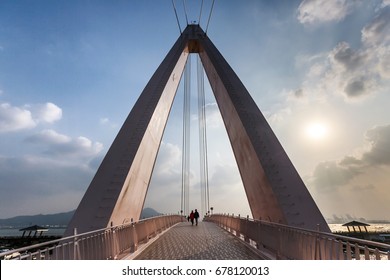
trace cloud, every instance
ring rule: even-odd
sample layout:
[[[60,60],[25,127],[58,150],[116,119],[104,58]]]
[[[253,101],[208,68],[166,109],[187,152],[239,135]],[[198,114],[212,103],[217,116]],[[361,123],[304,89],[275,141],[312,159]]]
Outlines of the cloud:
[[[10,157],[4,157],[0,156],[0,176],[1,180],[0,197],[4,198],[1,203],[0,208],[1,218],[7,218],[13,216],[27,214],[52,213],[73,210],[81,199],[95,171],[87,165],[73,161],[66,161],[36,156]]]
[[[322,191],[329,191],[339,187],[339,186],[344,185],[349,182],[349,181],[360,173],[358,168],[351,166],[347,166],[341,165],[336,162],[323,162],[318,164],[313,173],[314,179],[314,183],[317,188]]]
[[[178,146],[168,143],[162,143],[152,177],[145,203],[145,207],[151,207],[161,212],[168,213],[176,213],[180,210],[182,177],[181,168],[181,150]],[[244,215],[250,214],[249,207],[243,186],[236,166],[227,164],[220,163],[215,165],[209,166],[209,176],[210,202],[216,211],[221,212],[229,212],[240,213]],[[201,209],[201,193],[199,185],[199,178],[192,169],[190,177],[190,207]],[[229,204],[228,201],[239,201],[242,203]],[[197,169],[196,165],[193,169]]]
[[[40,122],[53,123],[61,119],[62,117],[62,109],[60,108],[56,105],[52,103],[48,102],[49,103],[42,104],[38,104],[34,106],[29,106],[27,107],[31,107],[32,115],[36,122]]]
[[[35,127],[40,123],[52,123],[61,119],[62,117],[62,109],[56,105],[52,103],[39,104],[33,105],[26,105],[22,107],[17,107],[13,106],[8,103],[2,103],[0,106],[0,132],[13,132],[22,130],[31,129]]]
[[[224,125],[220,111],[218,106],[217,103],[209,103],[205,105],[206,107],[206,123],[208,127],[213,129],[217,128],[224,127]]]
[[[157,158],[158,163],[162,163],[163,164],[158,164],[156,165],[155,174],[161,178],[164,177],[168,178],[172,175],[178,172],[176,171],[181,168],[181,154],[182,156],[181,150],[178,146],[170,143],[165,143],[163,142],[160,147],[160,149],[158,153],[158,160]]]
[[[115,127],[119,126],[111,121],[110,120],[109,118],[103,117],[105,118],[100,118],[99,122],[100,124],[100,125],[104,126],[108,126],[112,128],[117,128]]]
[[[0,196],[8,198],[3,200],[0,206],[0,212],[2,217],[10,217],[10,215],[18,215],[28,213],[49,213],[73,210],[77,205],[82,197],[93,175],[97,171],[98,162],[102,162],[100,153],[103,148],[102,144],[98,142],[94,142],[87,138],[82,136],[73,138],[57,132],[53,130],[47,129],[39,132],[25,139],[25,144],[33,144],[37,146],[35,154],[20,156],[0,156],[0,175],[1,181]],[[17,209],[13,206],[18,205]]]
[[[43,146],[45,150],[44,153],[53,156],[61,157],[84,158],[88,158],[96,156],[101,152],[103,148],[103,144],[96,142],[95,143],[86,137],[80,136],[73,139],[66,135],[60,134],[53,130],[47,129],[28,137],[25,141],[29,143],[39,144],[39,145]]]
[[[331,95],[342,96],[346,102],[355,101],[360,101],[366,98],[382,91],[383,86],[387,84],[390,77],[390,31],[390,5],[378,10],[376,15],[361,31],[361,39],[362,45],[358,48],[352,48],[348,42],[340,42],[331,50],[326,54],[323,53],[311,55],[304,55],[300,54],[296,59],[296,67],[301,69],[304,67],[308,68],[305,79],[295,92],[299,93],[302,88],[305,93],[309,93],[312,98],[320,99]],[[300,5],[307,4],[314,4],[309,1],[305,1]]]
[[[36,126],[36,122],[32,118],[31,112],[25,109],[17,107],[14,107],[7,103],[2,103],[0,106],[0,132],[9,132],[21,130],[26,129],[30,129]]]
[[[376,65],[379,64],[372,49],[366,49],[354,50],[345,42],[341,42],[329,53],[329,66],[328,71],[322,79],[322,86],[329,91],[333,91],[342,95],[348,100],[351,100],[370,95],[376,92],[379,87],[379,77]],[[333,85],[333,87],[326,85]]]
[[[213,168],[213,172],[211,177],[210,180],[210,184],[216,186],[218,186],[218,188],[223,188],[226,186],[231,185],[235,185],[242,182],[241,181],[238,171],[237,166],[225,164],[218,164]]]
[[[366,44],[370,45],[374,45],[386,43],[390,43],[390,32],[388,31],[390,28],[390,5],[383,7],[375,17],[368,25],[363,28],[362,33],[362,41]]]
[[[335,21],[337,22],[342,20],[351,12],[353,8],[360,1],[340,0],[303,0],[298,8],[298,13],[297,17],[299,21],[303,24],[309,24],[329,22]]]
[[[356,51],[351,48],[347,42],[341,42],[331,51],[329,57],[332,63],[333,67],[342,69],[347,72],[351,72],[355,71],[361,67],[367,60],[367,54],[363,52]]]
[[[390,125],[385,126],[377,126],[372,129],[368,130],[366,134],[366,140],[370,145],[370,149],[362,155],[362,160],[368,164],[373,165],[390,165]]]
[[[180,208],[181,183],[182,178],[181,167],[181,151],[179,147],[173,144],[162,142],[158,153],[150,184],[145,202],[145,207],[151,207],[161,212],[168,213],[176,213]]]
[[[365,140],[369,145],[360,155],[356,156],[347,155],[339,161],[329,161],[318,164],[313,173],[313,182],[316,188],[322,191],[328,191],[337,190],[339,187],[348,185],[354,178],[367,174],[367,170],[374,169],[378,169],[379,166],[390,167],[390,125],[385,125],[383,126],[377,126],[367,131],[365,135]],[[363,189],[362,187],[357,189]],[[372,189],[373,187],[368,188]]]
[[[390,5],[390,0],[383,0],[382,5],[380,6],[385,7]]]

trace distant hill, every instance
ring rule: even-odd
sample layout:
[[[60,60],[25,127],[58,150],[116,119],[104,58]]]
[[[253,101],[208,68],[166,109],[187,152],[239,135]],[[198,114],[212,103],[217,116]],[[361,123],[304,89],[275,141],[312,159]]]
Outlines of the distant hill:
[[[153,217],[157,216],[162,215],[162,214],[151,208],[144,208],[141,213],[141,219],[144,219]]]
[[[0,227],[24,227],[33,225],[50,226],[67,226],[75,211],[76,210],[71,210],[73,211],[63,213],[51,214],[43,215],[43,214],[27,216],[17,216],[12,218],[4,219],[0,219]]]
[[[31,225],[50,226],[61,226],[66,227],[74,214],[75,210],[71,210],[73,211],[62,213],[52,214],[42,215],[44,214],[25,216],[17,216],[12,218],[4,219],[0,219],[0,227],[15,227],[15,228],[31,226]],[[141,219],[143,219],[161,215],[162,214],[151,208],[144,208],[141,214]]]

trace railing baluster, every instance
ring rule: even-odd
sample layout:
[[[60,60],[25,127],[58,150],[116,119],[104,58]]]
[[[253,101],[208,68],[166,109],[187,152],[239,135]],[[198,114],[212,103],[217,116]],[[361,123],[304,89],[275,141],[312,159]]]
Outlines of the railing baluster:
[[[369,249],[367,245],[365,245],[364,248],[364,252],[365,260],[370,260],[370,253]]]
[[[362,258],[368,260],[372,258],[390,260],[390,245],[364,240],[288,226],[264,221],[244,219],[230,215],[212,215],[204,219],[213,222],[248,242],[261,251],[265,249],[267,254],[274,254],[274,258],[289,259],[354,259],[358,260]],[[176,215],[161,216],[115,227],[108,228],[34,245],[0,254],[0,258],[15,252],[30,252],[26,255],[22,255],[19,259],[40,259],[42,255],[46,259],[113,259],[126,252],[132,253],[136,251],[139,242],[146,243],[150,237],[155,236],[171,226],[181,221],[181,217]]]
[[[365,259],[371,259],[371,255],[377,259],[390,259],[390,245],[361,239],[352,238],[324,232],[309,230],[258,220],[245,220],[230,215],[225,215],[214,214],[206,218],[206,221],[210,221],[215,223],[225,230],[237,235],[243,235],[245,239],[251,239],[257,249],[273,253],[275,258],[292,259],[322,259],[341,260],[345,259],[349,260],[354,259],[358,260],[362,258],[364,252]],[[241,219],[241,221],[236,220]]]
[[[376,248],[375,251],[375,258],[376,260],[380,260],[381,259],[380,254],[378,248]]]
[[[358,243],[355,243],[355,260],[359,260],[361,259],[360,256],[360,248]]]

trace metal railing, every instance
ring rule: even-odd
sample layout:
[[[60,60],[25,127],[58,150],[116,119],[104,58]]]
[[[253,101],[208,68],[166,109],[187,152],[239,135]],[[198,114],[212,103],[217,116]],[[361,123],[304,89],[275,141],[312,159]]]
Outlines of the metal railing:
[[[75,229],[75,235],[26,247],[8,251],[0,254],[0,259],[55,260],[95,260],[118,259],[123,255],[135,252],[139,244],[146,243],[153,237],[172,226],[181,221],[182,217],[178,215],[165,215],[146,219],[133,223],[110,227],[81,234],[77,234]]]
[[[317,231],[303,229],[280,224],[257,220],[248,219],[233,216],[214,214],[203,220],[214,222],[224,229],[241,238],[258,249],[265,258],[274,259],[317,260],[390,260],[390,245],[383,243],[376,242]]]

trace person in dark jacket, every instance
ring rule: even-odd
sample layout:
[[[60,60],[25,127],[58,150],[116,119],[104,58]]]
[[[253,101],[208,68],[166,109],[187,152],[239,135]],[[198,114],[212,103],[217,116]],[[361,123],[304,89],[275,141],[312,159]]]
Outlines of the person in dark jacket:
[[[196,223],[196,227],[198,225],[199,213],[197,210],[198,209],[195,209],[194,216]]]

